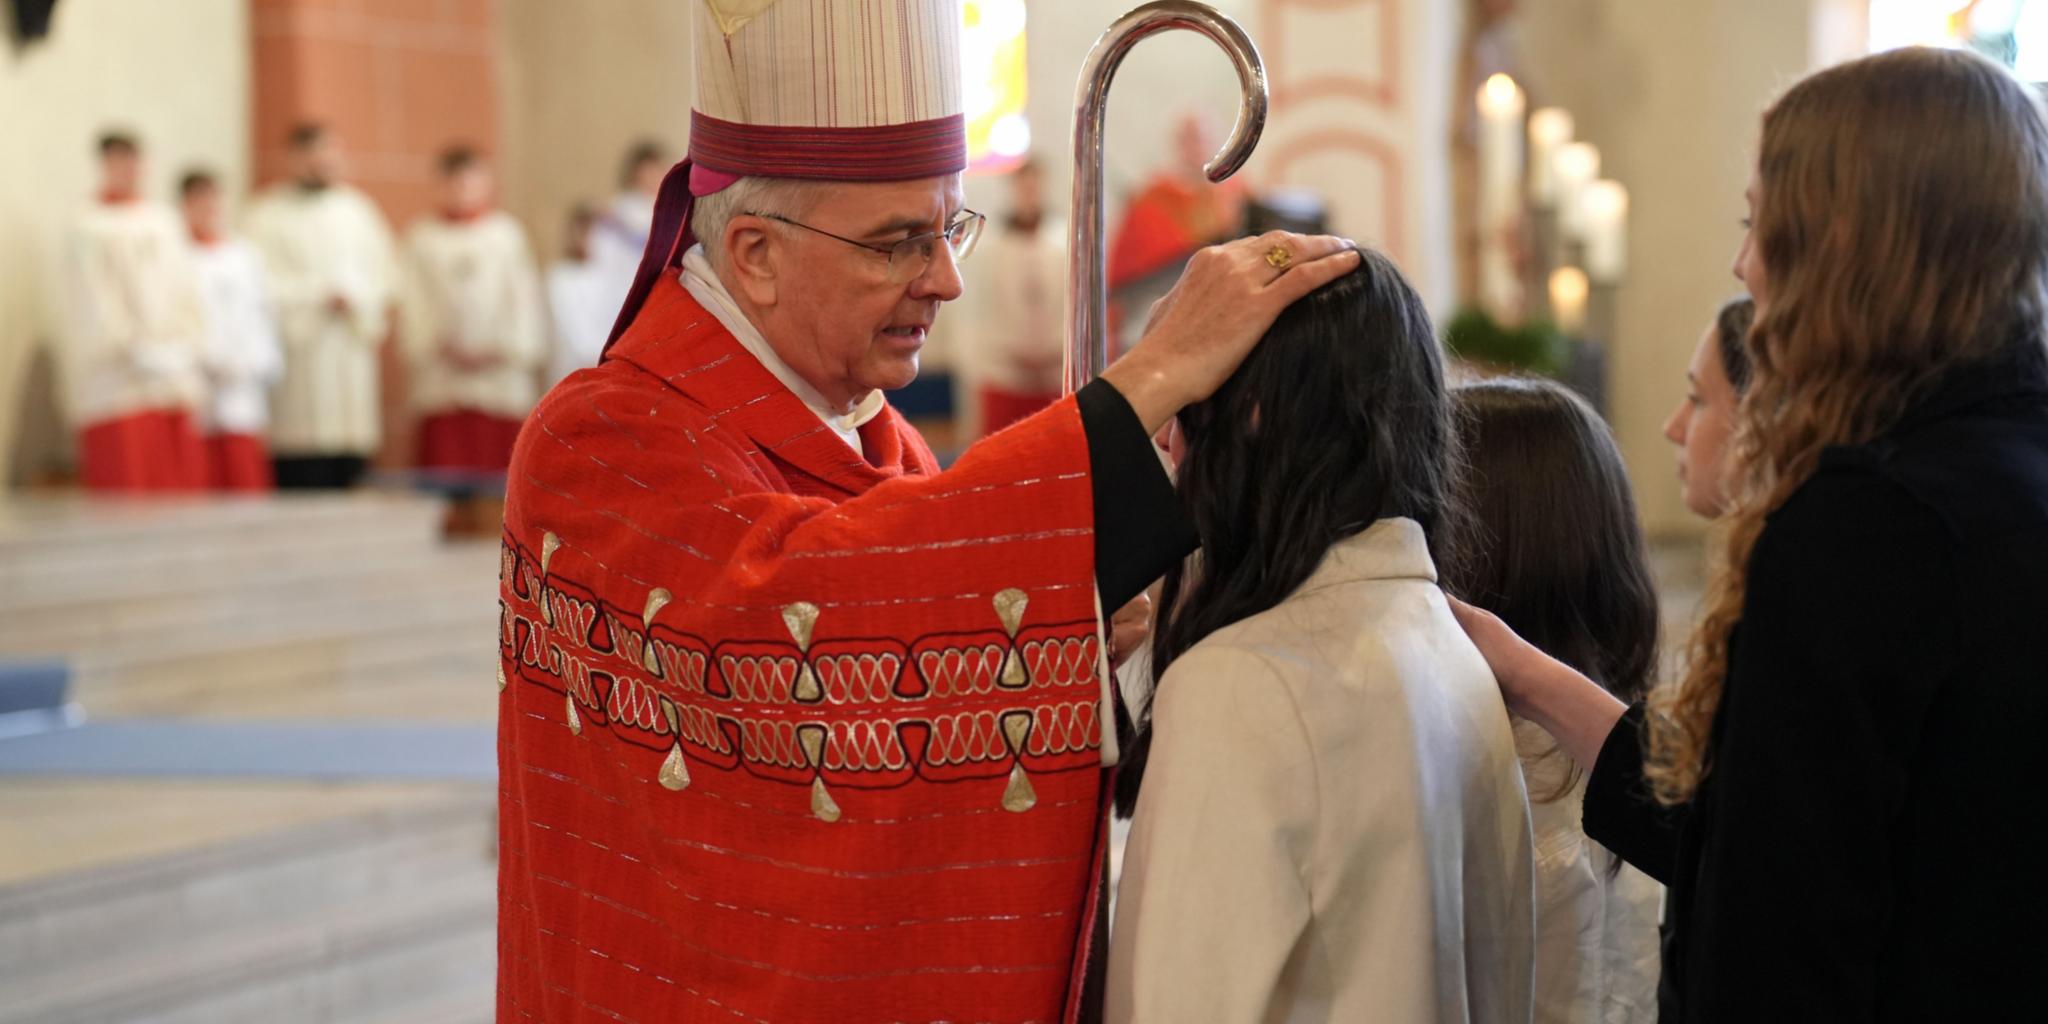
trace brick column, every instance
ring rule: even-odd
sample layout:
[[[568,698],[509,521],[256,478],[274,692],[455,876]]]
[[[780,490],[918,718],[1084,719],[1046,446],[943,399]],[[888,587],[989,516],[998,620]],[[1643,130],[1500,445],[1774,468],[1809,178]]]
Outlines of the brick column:
[[[499,138],[498,79],[498,0],[251,0],[254,109],[252,113],[254,180],[264,185],[284,177],[286,164],[285,136],[293,124],[310,119],[329,123],[343,142],[351,181],[377,198],[397,228],[433,207],[433,158],[446,144],[461,141],[495,152]]]

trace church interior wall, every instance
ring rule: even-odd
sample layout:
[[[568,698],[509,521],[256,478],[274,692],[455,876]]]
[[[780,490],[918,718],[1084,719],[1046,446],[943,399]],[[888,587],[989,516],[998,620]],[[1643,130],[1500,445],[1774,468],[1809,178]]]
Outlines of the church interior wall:
[[[1771,100],[1822,57],[1842,58],[1814,36],[1815,12],[1839,4],[1749,0],[1681,4],[1610,0],[1540,0],[1522,5],[1521,41],[1533,104],[1564,106],[1576,116],[1578,135],[1600,146],[1604,175],[1626,184],[1631,196],[1628,275],[1617,297],[1617,338],[1608,357],[1612,422],[1635,484],[1641,513],[1652,533],[1684,534],[1705,528],[1683,506],[1670,444],[1662,436],[1662,423],[1685,393],[1685,370],[1696,342],[1721,302],[1741,292],[1731,272],[1761,113]]]

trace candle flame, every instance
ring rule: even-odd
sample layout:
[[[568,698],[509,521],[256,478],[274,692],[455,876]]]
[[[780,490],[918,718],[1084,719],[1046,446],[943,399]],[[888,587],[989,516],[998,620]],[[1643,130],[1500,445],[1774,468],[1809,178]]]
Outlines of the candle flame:
[[[1496,73],[1487,78],[1480,92],[1479,101],[1482,113],[1503,116],[1519,116],[1522,104],[1521,89],[1511,77],[1503,73]]]
[[[1528,130],[1531,143],[1538,146],[1558,146],[1570,141],[1575,129],[1574,120],[1569,111],[1556,107],[1544,107],[1533,111],[1530,116]]]
[[[1616,181],[1603,179],[1589,184],[1583,200],[1588,217],[1597,219],[1618,218],[1626,214],[1629,201],[1626,187]]]
[[[1579,183],[1588,182],[1597,177],[1600,166],[1600,155],[1597,148],[1588,142],[1572,142],[1559,147],[1555,157],[1557,174],[1565,181]]]
[[[1553,271],[1547,281],[1551,308],[1561,328],[1568,332],[1575,332],[1583,326],[1587,301],[1590,290],[1590,282],[1585,272],[1576,266],[1563,266]]]

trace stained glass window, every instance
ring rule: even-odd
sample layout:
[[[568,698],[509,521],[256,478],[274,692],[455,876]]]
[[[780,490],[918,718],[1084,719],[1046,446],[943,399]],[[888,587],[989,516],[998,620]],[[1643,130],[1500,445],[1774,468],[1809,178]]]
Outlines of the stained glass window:
[[[965,80],[964,101],[971,171],[1002,172],[1017,164],[1030,149],[1031,133],[1026,114],[1026,13],[1024,0],[965,0],[962,63]]]

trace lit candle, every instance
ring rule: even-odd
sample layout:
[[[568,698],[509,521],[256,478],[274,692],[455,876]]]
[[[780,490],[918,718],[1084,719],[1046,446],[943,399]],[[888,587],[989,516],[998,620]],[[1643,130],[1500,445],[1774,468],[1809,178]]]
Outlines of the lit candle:
[[[1589,282],[1585,272],[1576,267],[1566,266],[1554,270],[1549,277],[1548,286],[1551,308],[1559,328],[1567,334],[1576,334],[1583,329],[1589,291]]]
[[[1563,108],[1545,107],[1531,112],[1528,123],[1530,182],[1530,194],[1539,207],[1554,208],[1558,200],[1558,181],[1555,165],[1557,151],[1571,141],[1575,128],[1573,116]]]
[[[1553,166],[1556,182],[1560,225],[1567,238],[1583,237],[1583,195],[1585,188],[1598,178],[1601,163],[1599,151],[1591,143],[1571,142],[1560,146],[1556,153]]]
[[[1494,74],[1487,79],[1477,95],[1479,120],[1478,141],[1479,183],[1478,204],[1480,300],[1497,318],[1510,319],[1519,315],[1522,292],[1508,245],[1519,217],[1522,190],[1525,95],[1512,78],[1504,74]]]
[[[1580,199],[1584,236],[1584,263],[1589,276],[1595,281],[1609,285],[1620,280],[1626,269],[1626,229],[1629,200],[1626,188],[1616,181],[1599,179],[1586,186]]]

